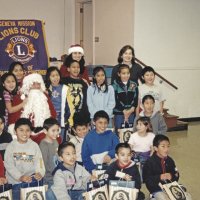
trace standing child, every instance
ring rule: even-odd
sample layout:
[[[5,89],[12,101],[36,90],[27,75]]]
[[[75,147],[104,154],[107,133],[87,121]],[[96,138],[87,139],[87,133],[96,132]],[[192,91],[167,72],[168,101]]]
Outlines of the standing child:
[[[3,93],[6,109],[5,113],[6,111],[5,119],[6,125],[8,124],[12,124],[13,122],[13,120],[10,120],[11,116],[11,114],[15,113],[19,113],[20,116],[20,114],[22,109],[26,103],[27,102],[27,98],[26,98],[17,105],[13,105],[16,103],[14,101],[13,103],[14,96],[17,95],[18,88],[17,84],[17,80],[14,74],[10,73],[6,73],[4,74],[3,74],[2,78],[1,78],[4,89],[4,91]]]
[[[44,178],[44,183],[47,184],[48,184],[49,188],[53,183],[53,178],[52,173],[55,167],[56,167],[57,157],[57,153],[58,145],[57,137],[58,137],[60,132],[60,128],[59,124],[57,120],[53,118],[49,118],[45,120],[44,123],[43,127],[46,134],[46,137],[42,140],[41,141],[39,145],[42,155],[43,158],[46,171]]]
[[[4,162],[6,170],[6,175],[9,184],[12,184],[13,197],[15,197],[15,200],[20,200],[20,189],[26,182],[26,186],[37,186],[39,180],[41,180],[45,173],[45,169],[41,152],[38,145],[29,138],[31,133],[32,125],[29,119],[21,118],[16,121],[14,129],[18,138],[14,140],[7,146],[5,153],[5,162]]]
[[[7,179],[5,178],[4,169],[4,164],[0,153],[0,185],[3,185],[7,183]]]
[[[69,106],[67,100],[67,94],[68,88],[67,86],[60,83],[60,81],[61,77],[60,72],[57,67],[51,67],[47,69],[46,78],[46,87],[49,93],[49,95],[56,111],[57,115],[57,119],[60,124],[61,128],[61,135],[62,139],[66,140],[66,132],[65,132],[68,127],[68,121],[70,114]]]
[[[120,180],[131,181],[135,181],[135,188],[140,190],[141,186],[141,181],[139,172],[138,168],[135,163],[135,162],[131,160],[132,155],[132,151],[130,145],[127,143],[120,143],[116,146],[115,151],[115,156],[117,160],[115,161],[109,166],[108,167],[105,173],[106,174],[108,174],[108,179],[111,180]],[[139,192],[137,200],[141,200],[144,199],[144,196],[142,192]]]
[[[11,137],[10,133],[7,132],[5,126],[5,120],[3,116],[0,116],[0,153],[4,161],[4,156],[5,150],[7,146],[12,140],[12,135]]]
[[[70,138],[70,142],[72,142],[75,146],[76,151],[77,155],[77,162],[81,165],[83,165],[81,154],[82,146],[85,136],[88,134],[89,128],[89,121],[85,116],[80,113],[75,113],[74,116],[74,124],[72,128],[72,132],[74,133],[74,136]]]
[[[87,90],[88,86],[83,79],[79,77],[80,71],[80,66],[78,61],[74,60],[73,59],[67,68],[70,75],[70,76],[63,79],[63,83],[67,85],[68,87],[67,98],[69,105],[71,114],[69,120],[69,125],[72,126],[73,126],[73,117],[74,113],[80,112],[84,113],[85,116],[89,116],[89,113],[87,105]]]
[[[47,193],[47,200],[82,200],[82,194],[85,190],[86,192],[87,182],[90,180],[91,176],[85,169],[85,168],[80,165],[76,163],[76,152],[75,147],[73,143],[67,142],[68,143],[63,143],[59,146],[58,151],[58,155],[61,161],[62,161],[55,169],[53,173],[54,176],[53,181],[54,183]]]
[[[114,82],[113,86],[115,93],[116,107],[115,105],[114,112],[114,123],[116,132],[120,127],[121,129],[121,124],[125,122],[129,123],[133,123],[135,114],[135,108],[137,107],[138,101],[138,88],[136,83],[130,80],[130,70],[129,66],[125,64],[121,64],[118,69],[118,77]]]
[[[155,79],[155,72],[153,68],[149,66],[143,68],[142,73],[142,77],[145,83],[139,86],[139,101],[138,106],[139,104],[142,110],[143,108],[141,103],[144,96],[149,94],[153,96],[155,100],[155,104],[154,111],[159,111],[162,113],[163,113],[164,101],[166,100],[165,98],[162,90],[161,87],[160,87],[154,83]]]
[[[154,154],[148,159],[144,166],[143,171],[143,179],[146,186],[149,191],[153,196],[152,200],[170,200],[167,195],[163,192],[159,186],[159,183],[165,184],[166,182],[169,183],[174,181],[178,181],[179,177],[179,173],[177,170],[174,160],[168,155],[169,153],[170,142],[168,137],[164,135],[156,135],[153,141],[153,145],[155,150]],[[187,199],[190,200],[191,196],[187,193]]]
[[[139,117],[137,121],[137,132],[133,133],[130,138],[128,142],[131,145],[132,149],[135,153],[135,157],[139,159],[139,160],[143,167],[143,165],[153,152],[153,140],[155,136],[156,135],[152,133],[151,123],[149,118],[147,117]]]
[[[91,130],[86,136],[83,143],[82,150],[82,156],[83,164],[88,171],[91,172],[95,169],[97,164],[106,164],[108,165],[115,156],[115,148],[119,141],[118,137],[110,130],[106,130],[107,127],[109,122],[109,118],[108,114],[104,111],[99,111],[95,113],[93,120],[95,127],[95,129]]]
[[[107,84],[106,74],[104,68],[102,67],[97,67],[93,69],[93,84],[88,87],[87,94],[87,103],[90,114],[91,119],[93,119],[95,113],[100,110],[105,110],[109,116],[110,120],[111,124],[112,123],[113,113],[113,109],[115,105],[115,99],[114,90],[112,86]]]
[[[134,124],[133,131],[136,131],[136,122],[139,117],[149,117],[152,125],[153,133],[157,135],[158,134],[165,134],[167,130],[167,126],[163,116],[160,112],[161,111],[154,111],[155,101],[154,97],[151,95],[145,95],[142,100],[143,109],[145,109],[139,113],[139,116],[136,116],[135,121],[134,119]]]

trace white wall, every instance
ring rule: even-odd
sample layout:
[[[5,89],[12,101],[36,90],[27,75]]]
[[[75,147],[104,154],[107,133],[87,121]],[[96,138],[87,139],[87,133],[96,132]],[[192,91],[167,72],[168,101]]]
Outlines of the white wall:
[[[176,91],[164,83],[163,87],[166,92],[167,100],[166,107],[170,109],[170,113],[176,114],[183,118],[196,117],[200,117],[200,86],[199,82],[200,72],[200,64],[199,60],[200,46],[200,38],[199,40],[200,32],[200,1],[194,0],[175,0],[171,1],[159,0],[154,0],[150,1],[146,0],[135,0],[135,11],[134,34],[134,47],[136,51],[136,57],[140,58],[145,63],[154,67],[156,71],[166,78],[178,87]]]

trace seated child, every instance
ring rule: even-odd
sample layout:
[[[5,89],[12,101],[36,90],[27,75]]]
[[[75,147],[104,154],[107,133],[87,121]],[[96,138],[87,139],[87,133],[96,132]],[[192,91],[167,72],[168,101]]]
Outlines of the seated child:
[[[77,157],[77,162],[81,165],[83,165],[81,154],[82,146],[85,136],[88,134],[89,128],[89,120],[91,119],[85,119],[87,118],[80,113],[75,113],[73,118],[74,124],[72,130],[74,134],[74,136],[70,138],[70,142],[72,142],[75,146]]]
[[[20,190],[21,186],[26,184],[28,186],[38,185],[38,181],[41,180],[45,173],[45,169],[41,152],[38,145],[29,138],[31,133],[32,125],[29,119],[21,118],[16,121],[14,129],[17,137],[17,139],[13,140],[7,147],[5,153],[5,163],[4,161],[6,172],[6,176],[8,180],[8,183],[13,185],[12,189],[13,193],[13,197],[15,197],[15,200],[20,200]]]
[[[170,142],[168,137],[164,135],[156,135],[153,141],[153,145],[155,150],[154,154],[147,160],[143,168],[143,179],[146,186],[149,191],[153,196],[155,200],[170,200],[166,194],[162,191],[158,184],[160,183],[164,184],[167,182],[169,183],[174,181],[178,181],[179,177],[179,173],[177,170],[174,160],[170,157],[168,156],[169,152]],[[191,199],[189,194],[186,195],[189,195],[187,199]]]
[[[82,193],[86,190],[87,184],[91,177],[91,175],[86,171],[84,167],[83,167],[77,163],[76,162],[76,152],[74,144],[70,142],[60,144],[58,150],[58,155],[60,159],[62,162],[58,164],[58,165],[53,172],[54,178],[53,177],[53,182],[54,182],[51,188],[47,192],[46,199],[49,200],[77,200],[82,199]]]
[[[91,172],[95,169],[97,164],[109,164],[111,161],[115,156],[115,148],[119,141],[118,137],[110,130],[106,130],[107,127],[109,122],[109,117],[107,113],[105,111],[101,110],[96,112],[93,119],[95,127],[95,129],[91,130],[86,136],[83,143],[82,148],[82,156],[83,164],[88,171]]]
[[[59,137],[60,130],[60,126],[57,120],[53,118],[49,118],[44,121],[44,123],[43,127],[46,135],[44,139],[42,139],[39,145],[42,155],[43,158],[46,171],[44,178],[44,183],[47,184],[48,184],[49,188],[53,183],[53,178],[52,173],[55,167],[56,167],[57,157],[57,151],[59,144],[57,140],[58,135]]]
[[[4,169],[4,164],[0,153],[0,185],[3,185],[7,183],[7,179],[5,178]]]
[[[153,68],[149,66],[146,66],[142,71],[142,77],[144,81],[144,84],[140,85],[139,88],[139,101],[138,105],[140,105],[141,109],[143,109],[142,104],[141,105],[142,100],[145,95],[151,95],[154,97],[155,101],[155,105],[154,110],[155,112],[159,111],[162,113],[163,113],[163,109],[165,100],[166,100],[161,87],[157,85],[154,83],[155,79],[155,72]]]
[[[135,181],[135,188],[140,189],[141,187],[141,180],[138,168],[135,163],[135,162],[131,160],[132,155],[132,151],[130,145],[127,143],[120,143],[116,146],[115,151],[115,156],[117,160],[109,165],[105,173],[106,174],[108,174],[108,179],[111,180],[118,180]],[[137,199],[142,199],[144,198],[144,196],[142,192],[141,193],[140,191]],[[119,174],[121,175],[118,176],[118,172],[124,172]],[[123,178],[122,176],[123,174]]]
[[[6,131],[5,124],[5,118],[2,116],[0,116],[0,153],[2,157],[3,161],[4,160],[4,156],[5,150],[8,144],[12,141],[12,137],[11,134],[10,134]]]
[[[147,117],[141,117],[137,119],[137,132],[133,133],[130,137],[130,138],[128,142],[135,153],[136,154],[135,157],[137,157],[142,165],[143,167],[143,165],[153,152],[153,140],[155,136],[156,135],[152,133],[151,123],[149,118]]]
[[[136,131],[136,122],[139,117],[145,117],[143,116],[149,117],[152,125],[153,133],[157,135],[158,134],[165,134],[167,130],[167,126],[163,116],[159,111],[154,111],[155,101],[154,97],[151,95],[145,95],[142,100],[143,109],[145,109],[138,114],[140,115],[136,117],[134,121],[134,124],[133,131]]]

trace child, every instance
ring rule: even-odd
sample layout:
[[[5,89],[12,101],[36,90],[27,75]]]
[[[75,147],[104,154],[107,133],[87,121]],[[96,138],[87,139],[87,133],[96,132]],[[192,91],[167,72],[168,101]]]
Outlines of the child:
[[[20,199],[20,190],[21,186],[25,183],[27,183],[27,186],[31,186],[31,184],[36,185],[34,186],[38,185],[38,181],[41,180],[45,173],[45,169],[43,161],[41,152],[38,145],[36,143],[29,139],[31,133],[32,125],[29,119],[23,118],[21,118],[16,121],[14,129],[16,133],[17,137],[17,139],[13,140],[7,147],[5,153],[5,160],[6,176],[8,180],[8,183],[13,185],[12,189],[13,191],[13,196],[14,196],[16,200]]]
[[[109,116],[111,122],[112,122],[113,114],[113,109],[115,105],[115,99],[114,90],[112,86],[107,84],[106,74],[104,68],[102,67],[95,67],[93,71],[93,84],[88,87],[87,94],[87,103],[90,114],[91,119],[93,119],[95,113],[100,110],[105,110]]]
[[[68,55],[65,59],[63,65],[61,67],[60,71],[63,78],[70,76],[68,69],[67,69],[71,62],[74,60],[78,61],[80,66],[80,72],[79,77],[81,78],[88,84],[90,83],[88,74],[88,70],[87,69],[84,65],[85,65],[84,52],[83,48],[79,45],[78,44],[74,45],[71,45],[69,49],[68,50]]]
[[[25,70],[23,64],[19,62],[14,62],[10,64],[9,69],[9,73],[12,73],[16,76],[18,85],[20,88],[23,79],[25,75]]]
[[[153,140],[155,136],[156,135],[151,132],[152,131],[150,119],[147,117],[139,117],[137,121],[137,132],[133,133],[130,138],[128,142],[131,145],[132,149],[135,153],[135,158],[138,158],[143,167],[143,165],[153,152]]]
[[[154,110],[155,112],[159,111],[162,113],[163,113],[164,101],[166,100],[162,91],[160,87],[155,84],[154,85],[155,76],[155,72],[153,68],[148,66],[142,70],[142,78],[143,78],[145,83],[139,86],[139,101],[138,106],[139,104],[142,110],[143,108],[141,104],[142,100],[145,95],[149,94],[153,96],[155,100],[155,105]]]
[[[140,176],[138,168],[135,163],[131,159],[132,155],[132,151],[130,145],[127,143],[120,143],[116,146],[115,151],[115,156],[117,160],[115,161],[109,166],[108,167],[105,173],[106,174],[108,174],[108,179],[111,180],[120,180],[131,181],[135,181],[135,188],[140,189],[141,187],[141,183]],[[145,199],[144,198],[144,194],[141,192],[139,192],[137,200]]]
[[[72,142],[75,146],[76,151],[77,155],[77,162],[81,165],[83,165],[81,154],[82,145],[85,137],[88,133],[89,129],[89,121],[85,116],[80,113],[75,113],[74,116],[74,125],[72,129],[74,134],[74,135],[71,139],[70,137],[70,142]]]
[[[87,105],[87,91],[88,85],[79,77],[80,71],[80,66],[78,61],[74,60],[72,60],[72,61],[67,68],[70,75],[70,77],[67,77],[63,79],[63,83],[67,85],[68,87],[67,98],[69,105],[71,114],[69,120],[69,125],[72,126],[73,126],[73,117],[74,113],[80,112],[84,113],[85,116],[89,116],[89,113]]]
[[[42,140],[41,141],[39,145],[42,155],[43,158],[46,171],[44,179],[44,183],[48,184],[49,188],[53,183],[53,178],[52,173],[55,167],[56,167],[57,155],[58,144],[57,137],[58,137],[60,132],[60,128],[59,124],[57,120],[53,118],[49,118],[45,120],[44,123],[43,127],[45,131],[46,137]]]
[[[87,184],[91,176],[85,169],[85,168],[80,165],[76,163],[76,152],[74,144],[67,142],[68,143],[63,143],[59,146],[58,151],[58,155],[62,163],[59,164],[55,169],[53,173],[54,177],[53,179],[54,183],[47,193],[47,200],[65,200],[77,200],[82,199],[82,193],[86,190]]]
[[[7,179],[5,178],[4,169],[4,164],[0,153],[0,185],[3,185],[7,183]]]
[[[14,74],[10,73],[7,73],[3,74],[2,78],[1,78],[4,89],[3,95],[5,103],[6,108],[5,113],[6,111],[5,118],[5,125],[14,123],[13,119],[12,121],[11,118],[11,114],[15,113],[19,113],[20,116],[20,114],[22,109],[26,103],[27,102],[27,98],[26,97],[23,101],[19,101],[19,104],[14,106],[12,105],[16,103],[14,101],[13,103],[14,96],[17,95],[18,86],[17,85],[17,80]]]
[[[67,94],[68,88],[67,86],[60,83],[60,81],[61,77],[60,72],[57,67],[50,67],[47,69],[46,78],[46,87],[49,93],[49,95],[56,111],[57,115],[57,117],[56,117],[60,124],[61,128],[61,136],[64,141],[66,140],[66,136],[65,131],[67,129],[68,125],[68,119],[70,115],[69,104],[68,106],[67,98]]]
[[[115,105],[114,112],[114,120],[115,128],[116,132],[120,127],[121,129],[121,124],[125,122],[129,123],[133,123],[134,119],[135,108],[137,107],[138,99],[138,91],[137,84],[134,82],[130,80],[130,69],[128,65],[122,64],[121,64],[118,69],[118,79],[115,80],[113,86],[115,93],[116,107]]]
[[[179,177],[179,174],[176,167],[174,160],[170,157],[168,156],[169,152],[170,142],[168,137],[164,135],[156,135],[153,141],[153,145],[155,150],[154,154],[148,159],[144,166],[143,171],[143,179],[146,186],[149,191],[153,196],[155,200],[160,200],[162,199],[169,200],[169,199],[165,193],[161,191],[161,189],[158,184],[160,183],[164,184],[168,182],[178,181]],[[190,196],[188,193],[188,197]],[[192,198],[188,198],[186,199],[190,199]]]
[[[95,169],[96,165],[106,163],[104,164],[109,164],[114,157],[115,155],[115,148],[119,141],[118,137],[110,130],[105,131],[107,127],[109,122],[109,118],[108,114],[104,111],[100,111],[96,112],[93,119],[95,127],[95,129],[91,130],[86,136],[83,143],[82,148],[82,157],[83,163],[86,169],[90,172]]]
[[[143,109],[145,109],[139,113],[139,116],[136,116],[135,120],[134,121],[134,125],[133,130],[136,131],[136,122],[139,117],[143,117],[144,116],[149,117],[152,125],[153,133],[157,135],[158,134],[166,134],[167,128],[166,122],[165,121],[162,115],[159,111],[154,111],[155,100],[153,96],[151,95],[145,95],[142,100]]]
[[[12,140],[12,136],[6,131],[5,124],[5,120],[3,116],[0,116],[0,153],[4,161],[4,156],[5,150],[7,146]]]

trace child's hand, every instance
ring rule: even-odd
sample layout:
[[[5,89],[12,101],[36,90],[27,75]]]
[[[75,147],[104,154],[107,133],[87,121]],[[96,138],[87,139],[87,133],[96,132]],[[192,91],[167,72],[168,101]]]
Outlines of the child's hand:
[[[0,180],[0,185],[3,185],[7,183],[7,179],[3,177],[1,177]]]
[[[24,182],[28,183],[32,182],[32,178],[33,177],[24,175],[22,176],[21,176],[19,180],[22,182]]]
[[[92,181],[96,181],[97,179],[98,178],[94,175],[91,175],[90,180]]]
[[[40,180],[42,179],[42,175],[39,173],[35,173],[34,178],[39,181]]]
[[[131,181],[132,180],[132,176],[131,176],[127,174],[122,178],[125,179],[127,181]]]
[[[160,177],[161,180],[171,180],[172,178],[171,174],[169,173],[164,173],[166,174],[161,174]]]
[[[111,157],[109,155],[105,155],[103,159],[103,163],[108,163],[108,165],[111,161]]]

